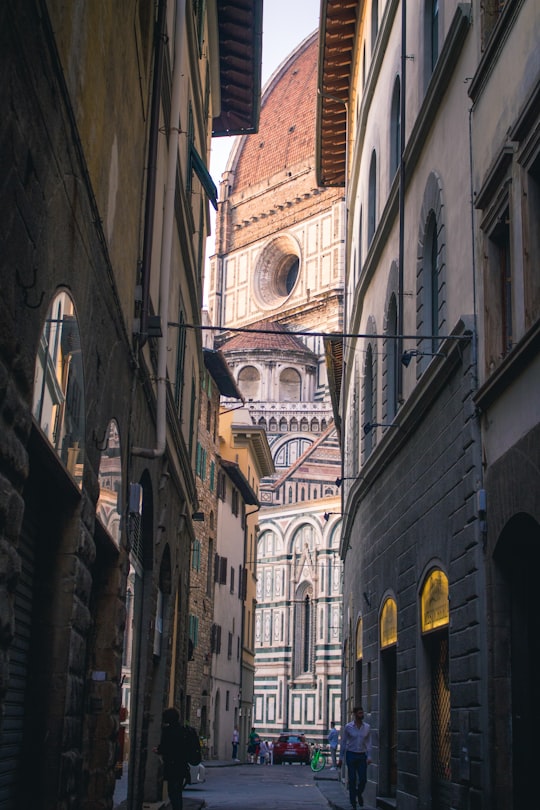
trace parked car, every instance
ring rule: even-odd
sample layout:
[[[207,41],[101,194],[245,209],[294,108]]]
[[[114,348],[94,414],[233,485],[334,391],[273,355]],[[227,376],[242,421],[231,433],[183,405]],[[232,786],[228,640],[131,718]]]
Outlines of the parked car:
[[[298,762],[302,764],[309,764],[311,757],[311,751],[304,735],[295,733],[283,733],[274,744],[273,751],[273,760],[274,764]]]

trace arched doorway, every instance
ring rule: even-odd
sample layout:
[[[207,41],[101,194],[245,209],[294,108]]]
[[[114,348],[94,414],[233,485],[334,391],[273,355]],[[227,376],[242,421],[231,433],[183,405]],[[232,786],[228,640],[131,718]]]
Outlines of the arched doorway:
[[[431,771],[426,775],[429,779],[429,791],[432,810],[449,810],[451,803],[451,730],[450,726],[451,702],[449,679],[449,587],[447,575],[439,568],[433,568],[425,578],[420,597],[420,614],[423,645],[423,672],[419,711],[419,724],[428,731],[422,756],[423,766]]]
[[[380,790],[382,795],[395,797],[397,781],[397,604],[394,598],[388,597],[384,602],[381,612],[379,626],[381,658],[381,686],[380,709],[381,716],[380,727]]]

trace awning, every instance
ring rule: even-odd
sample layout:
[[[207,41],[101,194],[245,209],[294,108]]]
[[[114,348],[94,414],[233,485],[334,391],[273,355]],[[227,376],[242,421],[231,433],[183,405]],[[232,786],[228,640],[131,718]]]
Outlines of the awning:
[[[256,133],[259,125],[261,85],[262,35],[263,0],[217,0],[220,71],[220,85],[221,107],[219,115],[212,120],[212,137]]]
[[[221,395],[231,398],[243,400],[242,394],[238,388],[225,358],[221,351],[203,347],[203,354],[205,365],[216,384]]]
[[[210,202],[211,202],[215,210],[217,210],[217,198],[218,194],[216,186],[213,181],[204,162],[193,144],[191,146],[191,156],[192,168],[196,173]]]
[[[343,367],[343,339],[341,335],[330,335],[324,338],[325,356],[329,388],[334,416],[335,425],[339,435],[341,435],[341,427],[340,408],[341,390]]]

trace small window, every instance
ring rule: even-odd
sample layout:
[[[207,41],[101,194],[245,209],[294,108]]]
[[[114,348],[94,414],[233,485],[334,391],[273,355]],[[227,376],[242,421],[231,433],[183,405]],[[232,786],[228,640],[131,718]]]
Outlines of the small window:
[[[424,271],[425,299],[424,303],[426,323],[426,334],[432,334],[431,349],[435,353],[438,347],[439,315],[439,308],[438,243],[438,228],[435,214],[432,210],[428,217],[424,247]]]
[[[378,7],[378,0],[372,0],[371,15],[371,49],[372,55],[374,51],[378,33],[379,22]]]
[[[393,179],[399,167],[401,154],[401,99],[400,76],[395,79],[391,103],[390,126],[390,180]]]
[[[376,228],[377,185],[377,160],[375,150],[373,150],[371,158],[369,173],[368,192],[368,244],[370,245],[374,236]]]
[[[425,82],[426,88],[429,83],[439,56],[439,0],[426,0],[424,10],[424,45],[425,57],[424,61],[425,67]]]

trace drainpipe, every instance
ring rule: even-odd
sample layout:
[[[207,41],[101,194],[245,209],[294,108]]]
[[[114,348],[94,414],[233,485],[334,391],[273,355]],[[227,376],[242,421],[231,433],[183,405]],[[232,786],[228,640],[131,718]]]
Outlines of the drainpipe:
[[[184,28],[186,0],[177,0],[176,7],[174,42],[174,65],[172,83],[171,120],[168,142],[167,180],[165,197],[160,270],[159,301],[159,315],[163,332],[159,339],[157,371],[157,391],[156,448],[132,447],[132,455],[154,459],[164,455],[166,441],[167,349],[167,333],[169,318],[168,304],[170,283],[175,194],[178,157],[178,137],[180,130],[180,105],[182,77],[182,44]]]
[[[142,298],[139,349],[144,346],[148,337],[150,271],[153,236],[156,188],[159,123],[165,40],[165,25],[167,0],[159,0],[158,15],[155,36],[155,52],[150,119],[150,126],[148,156],[148,167],[142,260],[141,265]]]
[[[400,152],[399,175],[399,241],[398,264],[398,317],[397,332],[398,336],[396,349],[398,360],[397,398],[399,403],[403,401],[403,379],[402,366],[399,360],[403,352],[404,316],[404,226],[405,202],[405,164],[404,160],[405,142],[406,87],[406,63],[407,59],[406,46],[406,0],[401,0],[401,77],[400,100]]]

